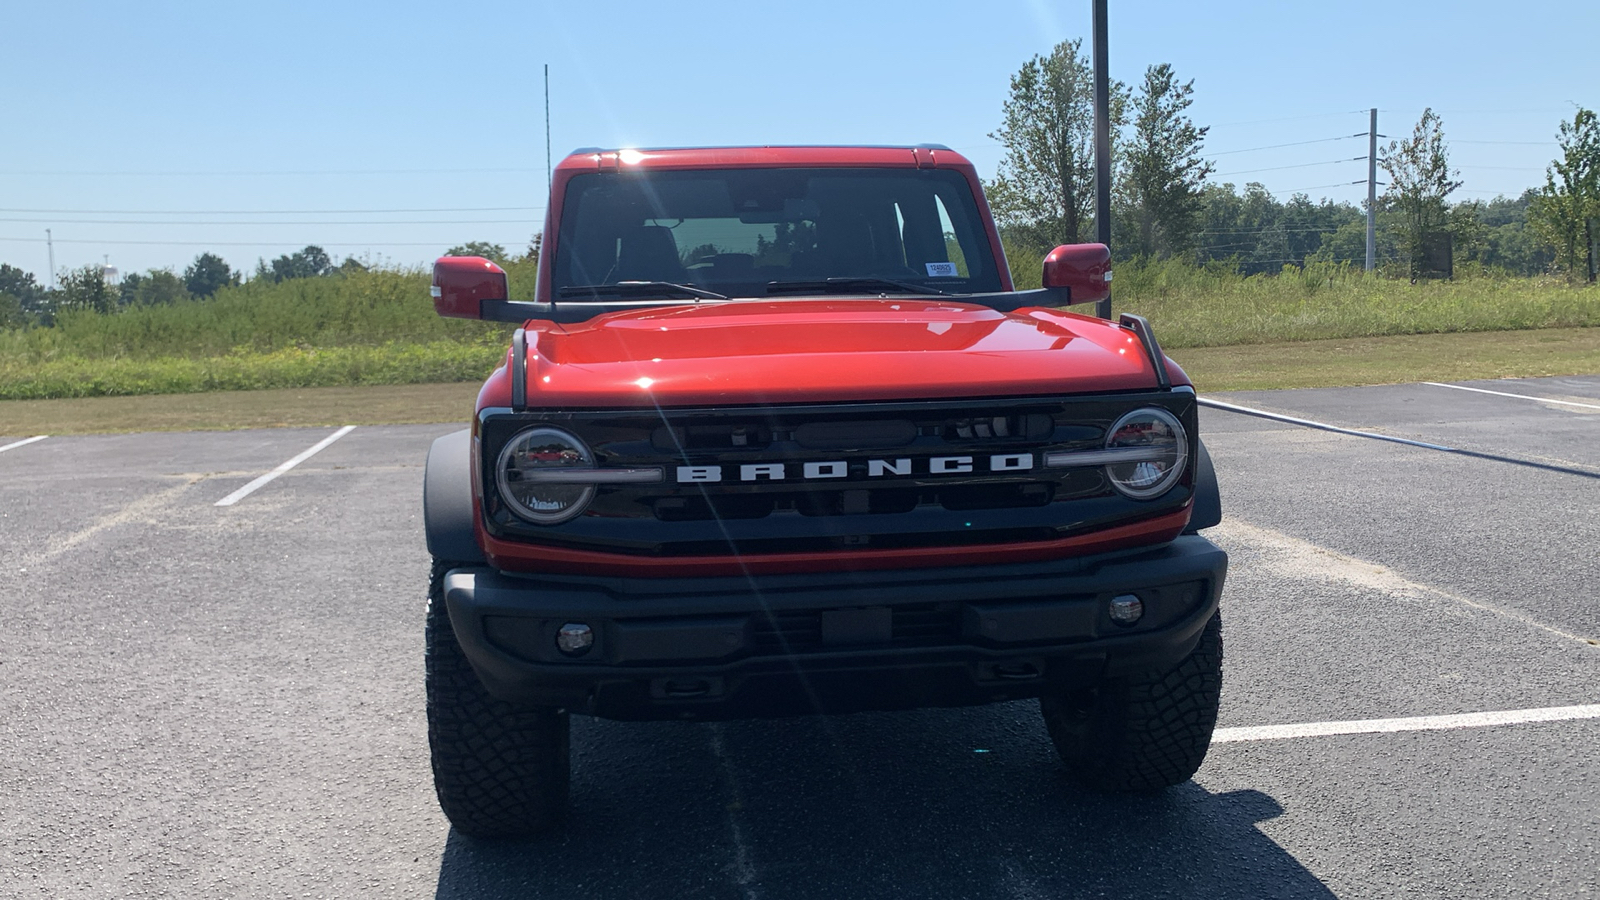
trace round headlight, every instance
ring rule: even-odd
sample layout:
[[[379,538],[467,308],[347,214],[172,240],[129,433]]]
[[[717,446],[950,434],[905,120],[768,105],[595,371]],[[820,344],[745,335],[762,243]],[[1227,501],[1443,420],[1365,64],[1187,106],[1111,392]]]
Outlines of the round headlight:
[[[592,483],[563,482],[559,473],[563,469],[593,469],[594,461],[589,448],[577,437],[563,430],[551,427],[535,427],[517,433],[500,452],[497,464],[496,479],[501,496],[516,515],[531,522],[548,525],[563,522],[580,514],[594,496],[597,487]]]
[[[1139,459],[1105,466],[1108,476],[1118,491],[1133,499],[1150,499],[1167,491],[1181,478],[1186,465],[1188,454],[1186,433],[1178,419],[1166,410],[1152,407],[1136,410],[1121,417],[1111,429],[1106,444],[1108,450],[1136,449],[1145,451]]]

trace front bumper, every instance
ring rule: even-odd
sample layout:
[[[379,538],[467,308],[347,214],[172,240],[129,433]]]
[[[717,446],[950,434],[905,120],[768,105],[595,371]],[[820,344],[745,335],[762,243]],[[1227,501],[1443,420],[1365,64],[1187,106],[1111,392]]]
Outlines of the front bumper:
[[[448,572],[443,588],[452,626],[472,666],[491,694],[515,703],[551,706],[613,719],[714,719],[977,704],[1039,696],[1093,683],[1107,676],[1169,668],[1190,653],[1219,602],[1227,565],[1226,554],[1203,537],[1188,534],[1162,547],[1045,562],[933,569],[704,578],[621,578],[597,576],[510,575],[477,566]],[[590,625],[595,643],[582,657],[570,658],[557,651],[554,634],[568,622]],[[1141,596],[1146,613],[1135,626],[1119,626],[1108,617],[1108,600],[1126,592]]]

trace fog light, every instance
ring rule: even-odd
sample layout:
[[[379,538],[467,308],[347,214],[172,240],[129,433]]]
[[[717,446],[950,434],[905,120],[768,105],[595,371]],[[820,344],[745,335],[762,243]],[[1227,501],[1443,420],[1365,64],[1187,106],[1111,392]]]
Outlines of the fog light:
[[[569,623],[562,626],[558,631],[556,637],[556,644],[561,653],[571,656],[578,656],[584,654],[592,647],[594,640],[594,633],[590,626],[580,623]]]
[[[1112,620],[1120,625],[1130,626],[1138,622],[1144,613],[1144,606],[1139,597],[1131,594],[1115,596],[1109,603],[1109,614]]]

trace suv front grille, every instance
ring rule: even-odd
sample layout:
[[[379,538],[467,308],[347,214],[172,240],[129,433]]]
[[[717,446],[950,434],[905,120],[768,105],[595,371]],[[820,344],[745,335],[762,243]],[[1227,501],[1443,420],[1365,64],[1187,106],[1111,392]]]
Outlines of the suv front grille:
[[[1131,501],[1112,490],[1101,467],[1047,468],[1046,452],[1099,449],[1112,422],[1131,409],[1151,404],[1166,407],[1193,429],[1196,409],[1190,392],[1161,392],[1079,398],[1029,398],[728,409],[668,409],[534,412],[486,411],[480,425],[485,516],[490,533],[512,539],[654,556],[820,551],[844,547],[914,548],[1048,540],[1126,520],[1168,513],[1189,500],[1189,478],[1157,501]],[[491,470],[500,448],[516,432],[538,422],[573,431],[589,445],[599,468],[660,468],[663,480],[653,483],[601,484],[583,514],[556,526],[537,526],[518,519],[499,501]],[[967,466],[934,467],[941,460],[968,460]]]

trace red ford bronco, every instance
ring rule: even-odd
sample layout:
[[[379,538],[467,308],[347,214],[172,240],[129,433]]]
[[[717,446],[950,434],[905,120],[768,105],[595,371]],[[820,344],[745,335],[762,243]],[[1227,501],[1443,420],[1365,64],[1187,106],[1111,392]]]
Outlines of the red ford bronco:
[[[434,442],[425,473],[425,536],[434,561],[426,625],[427,716],[436,788],[444,813],[461,832],[483,836],[528,833],[558,824],[567,801],[569,714],[627,720],[716,719],[965,705],[1038,698],[1049,733],[1070,773],[1093,789],[1152,790],[1186,781],[1203,761],[1215,723],[1222,677],[1219,601],[1228,559],[1197,531],[1221,519],[1215,475],[1197,434],[1196,393],[1138,315],[1112,322],[1062,308],[1107,297],[1111,274],[1105,245],[1059,246],[1043,260],[1043,289],[1016,292],[974,165],[944,146],[910,147],[785,147],[575,151],[555,169],[534,300],[511,300],[504,271],[480,257],[439,259],[431,290],[440,315],[519,322],[505,362],[481,388],[471,428]]]

